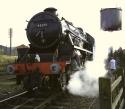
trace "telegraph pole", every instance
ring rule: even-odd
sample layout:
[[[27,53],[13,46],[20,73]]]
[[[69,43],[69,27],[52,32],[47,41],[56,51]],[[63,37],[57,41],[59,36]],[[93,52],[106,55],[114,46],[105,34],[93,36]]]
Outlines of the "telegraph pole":
[[[9,31],[10,44],[10,57],[12,53],[12,50],[11,52],[12,49],[12,31],[13,33],[12,28],[10,28]]]

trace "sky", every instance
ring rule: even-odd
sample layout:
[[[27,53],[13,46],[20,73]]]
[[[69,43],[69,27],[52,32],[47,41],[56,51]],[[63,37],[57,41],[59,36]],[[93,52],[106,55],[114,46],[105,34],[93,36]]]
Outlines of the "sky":
[[[39,12],[42,12],[45,8],[50,7],[54,7],[58,9],[58,12],[57,12],[60,18],[63,17],[72,22],[73,22],[73,24],[80,27],[80,25],[83,29],[84,30],[89,33],[95,38],[98,40],[101,40],[99,39],[106,36],[104,35],[109,35],[110,38],[110,34],[107,34],[107,32],[102,32],[104,31],[100,30],[100,9],[102,8],[117,7],[121,7],[123,11],[122,12],[124,18],[124,10],[123,6],[125,6],[125,1],[121,0],[0,0],[0,20],[0,45],[9,46],[9,28],[12,28],[13,30],[12,42],[12,46],[17,46],[21,44],[25,44],[28,45],[29,43],[29,41],[27,39],[26,32],[25,30],[27,26],[27,24],[26,20],[29,21],[33,15],[34,15]],[[122,37],[124,33],[123,31],[121,32],[116,32],[114,36],[114,38],[118,39],[117,34],[119,37],[119,33]],[[125,43],[125,41],[122,40],[123,43]],[[117,41],[114,41],[114,43],[117,43]]]

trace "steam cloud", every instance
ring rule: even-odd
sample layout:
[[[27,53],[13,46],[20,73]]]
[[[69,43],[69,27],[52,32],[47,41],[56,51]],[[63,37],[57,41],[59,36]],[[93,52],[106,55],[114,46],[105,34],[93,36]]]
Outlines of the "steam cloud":
[[[96,47],[94,61],[90,62],[86,62],[85,66],[86,66],[84,70],[81,70],[76,72],[72,75],[71,75],[69,83],[67,87],[70,93],[77,95],[83,96],[87,96],[91,97],[98,96],[99,90],[98,82],[98,78],[101,76],[105,76],[105,75],[107,72],[105,68],[105,60],[107,57],[109,50],[110,47],[113,47],[113,50],[117,50],[120,47],[125,48],[125,43],[123,33],[125,32],[121,31],[123,32],[110,32],[112,33],[105,32],[96,34]]]
[[[83,96],[96,96],[98,93],[98,84],[97,80],[92,78],[87,75],[86,71],[81,71],[83,70],[79,71],[78,71],[74,73],[71,77],[71,79],[67,88],[68,88],[70,93]]]

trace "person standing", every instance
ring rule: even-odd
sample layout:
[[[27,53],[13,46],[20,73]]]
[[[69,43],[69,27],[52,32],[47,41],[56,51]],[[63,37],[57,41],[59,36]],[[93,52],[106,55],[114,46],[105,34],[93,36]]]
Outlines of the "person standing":
[[[109,63],[109,68],[111,72],[115,71],[116,69],[116,61],[112,56],[111,59]]]
[[[111,78],[113,75],[113,73],[116,69],[116,61],[112,56],[111,59],[109,62],[109,73],[108,73]]]

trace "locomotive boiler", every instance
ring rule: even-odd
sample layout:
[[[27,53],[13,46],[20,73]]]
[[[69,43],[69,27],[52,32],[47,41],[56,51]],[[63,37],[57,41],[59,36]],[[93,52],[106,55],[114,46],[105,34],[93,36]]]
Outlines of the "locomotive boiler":
[[[57,86],[63,89],[65,89],[68,82],[71,74],[75,71],[79,70],[79,69],[84,67],[85,62],[88,60],[92,60],[93,58],[93,50],[94,44],[95,42],[93,37],[88,33],[84,32],[82,28],[80,27],[75,27],[72,23],[68,21],[64,18],[59,19],[57,14],[56,13],[57,10],[54,8],[46,8],[44,11],[37,14],[32,17],[28,23],[26,30],[27,37],[30,43],[28,48],[19,48],[17,49],[18,53],[18,57],[17,61],[13,66],[14,71],[17,76],[17,84],[20,84],[23,80],[24,88],[28,89],[32,89],[34,87],[48,87],[55,88],[55,86]]]

